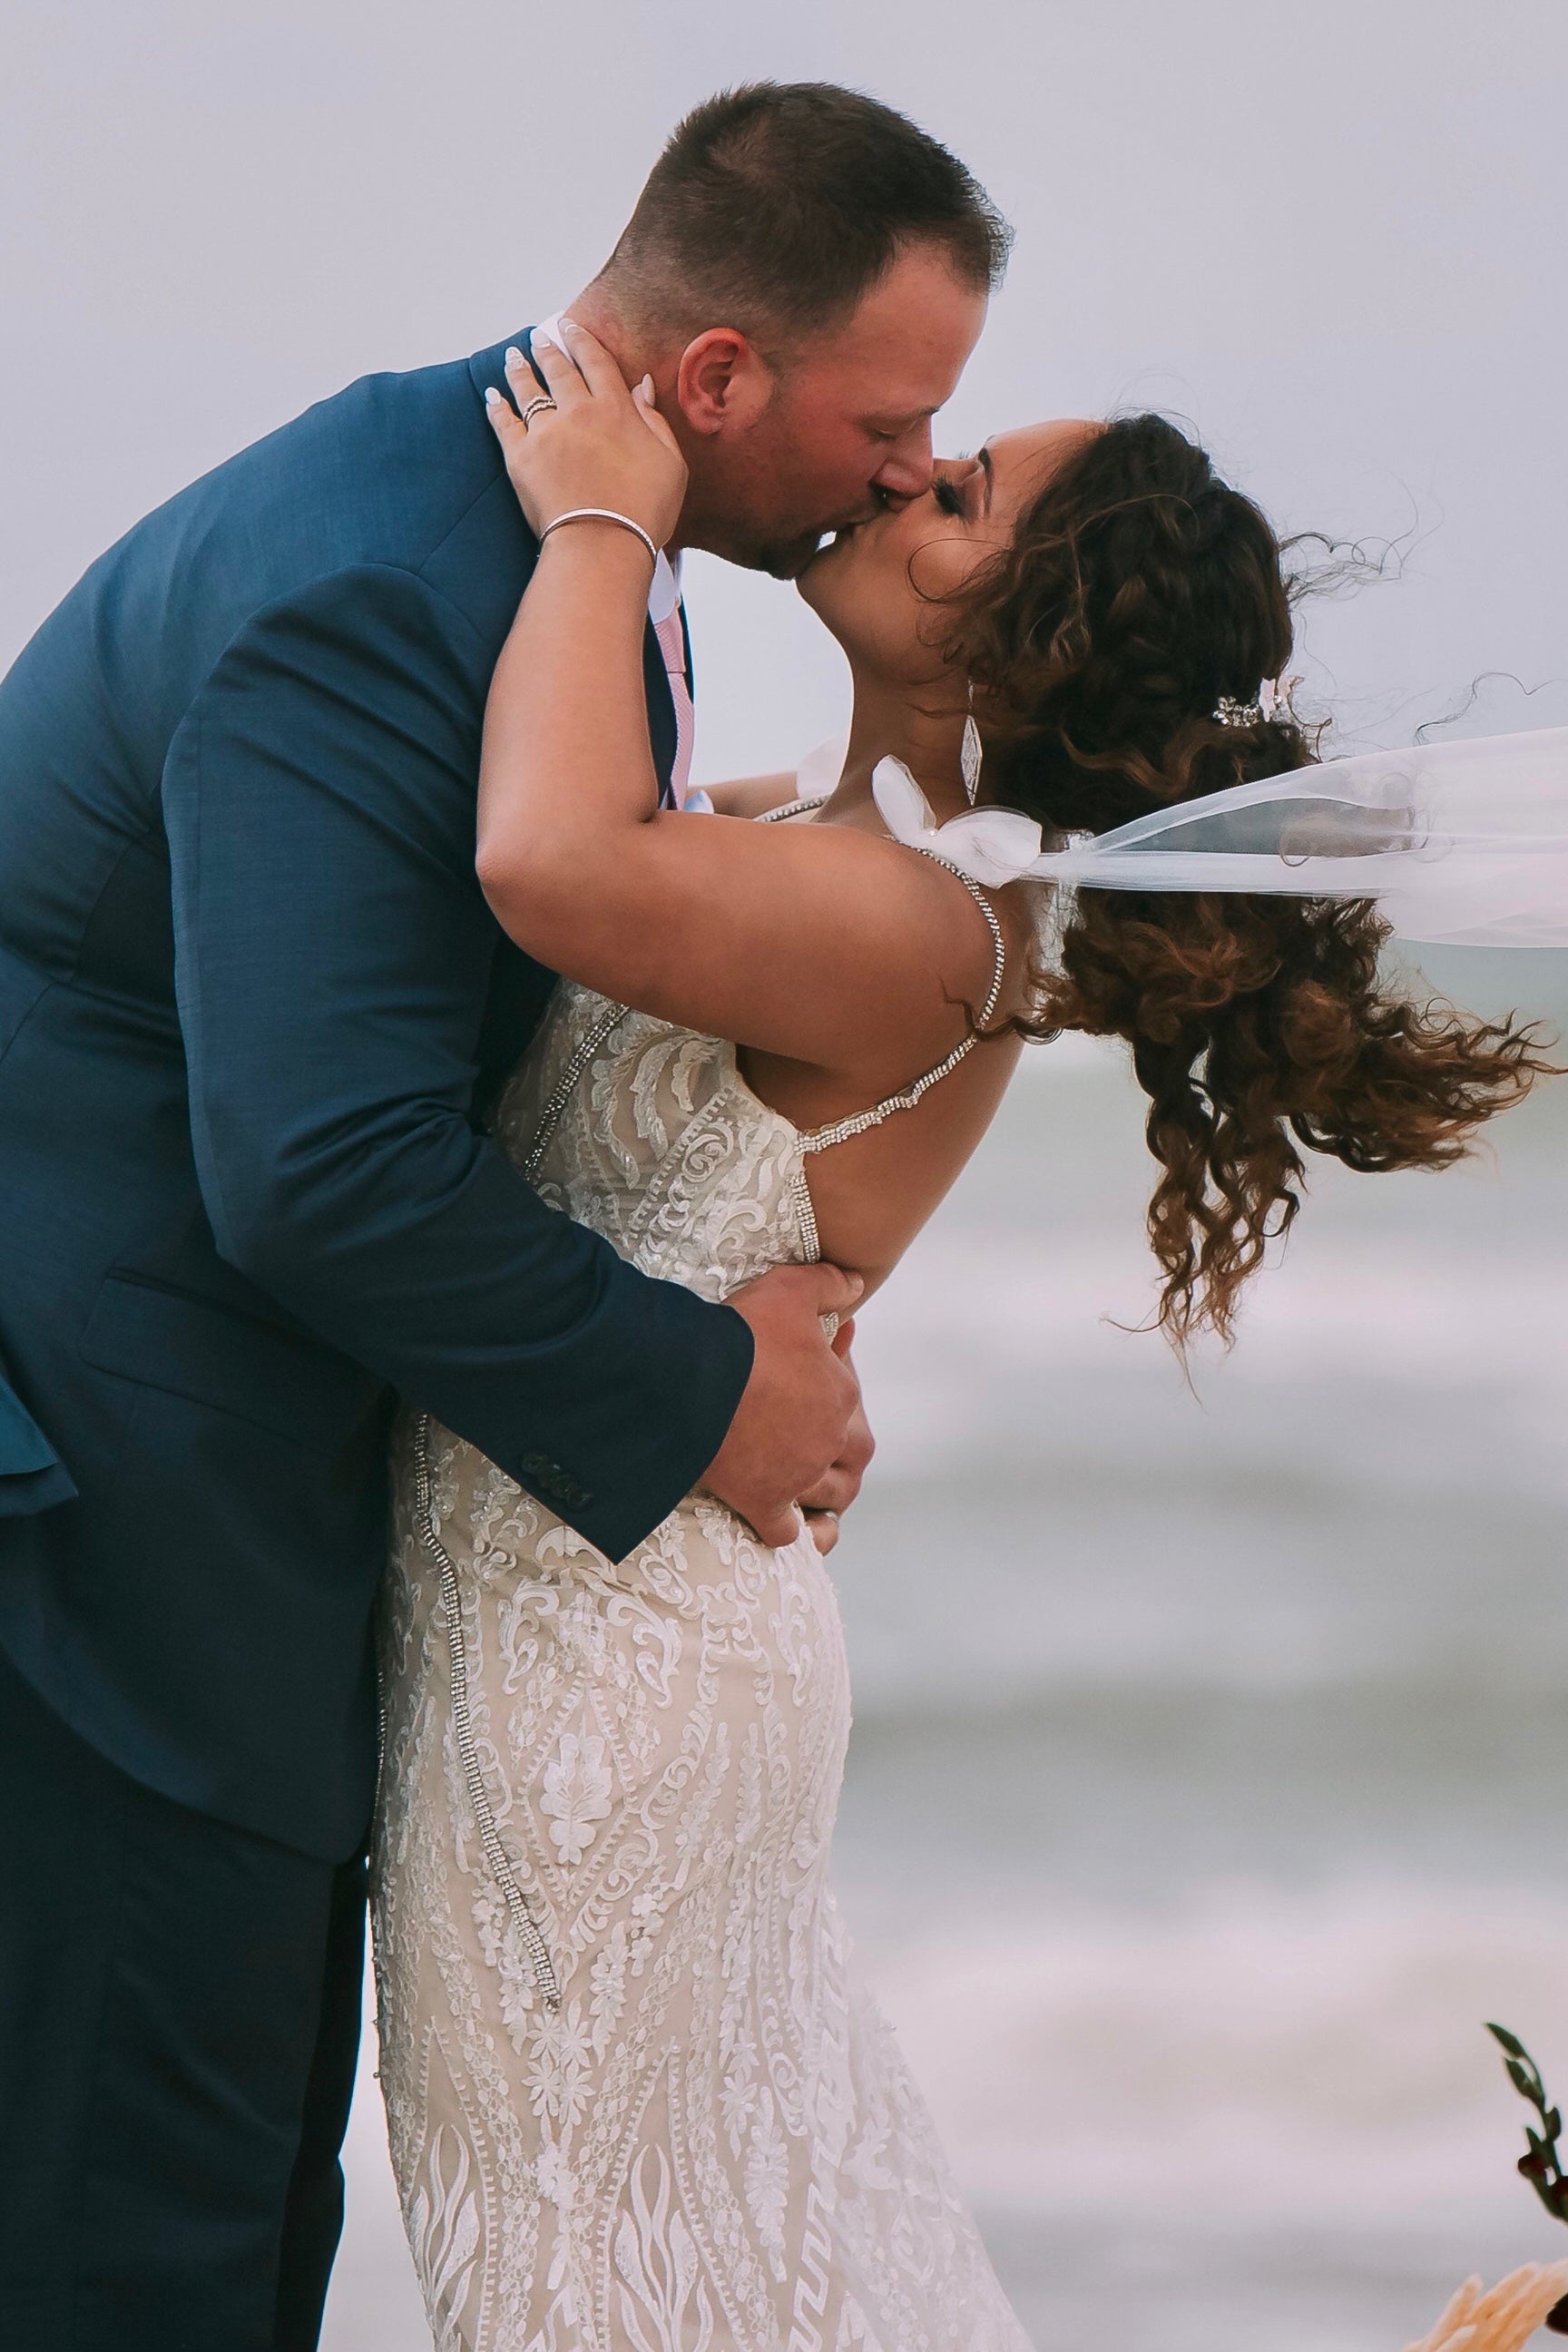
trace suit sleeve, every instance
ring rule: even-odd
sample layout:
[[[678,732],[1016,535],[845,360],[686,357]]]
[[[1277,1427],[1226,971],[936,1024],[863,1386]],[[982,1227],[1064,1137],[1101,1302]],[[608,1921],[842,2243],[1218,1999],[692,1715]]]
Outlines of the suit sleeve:
[[[479,1447],[613,1558],[622,1558],[667,1515],[717,1453],[749,1373],[752,1342],[741,1317],[625,1265],[605,1242],[545,1205],[470,1117],[477,1040],[498,933],[474,877],[474,810],[484,660],[465,618],[415,574],[370,565],[321,581],[253,620],[223,655],[174,740],[163,783],[173,874],[177,985],[199,1178],[219,1250],[288,1310]]]

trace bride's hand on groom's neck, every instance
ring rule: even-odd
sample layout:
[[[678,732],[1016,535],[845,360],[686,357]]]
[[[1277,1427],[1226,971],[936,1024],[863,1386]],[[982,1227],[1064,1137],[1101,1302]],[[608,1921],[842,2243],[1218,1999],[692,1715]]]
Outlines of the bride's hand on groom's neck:
[[[500,395],[487,395],[487,414],[501,447],[509,476],[532,530],[541,537],[560,516],[588,508],[626,515],[660,549],[674,536],[685,499],[688,470],[674,436],[654,404],[650,378],[629,389],[609,352],[587,331],[569,323],[561,330],[570,343],[569,352],[534,333],[532,360],[547,386],[542,396],[533,369],[520,350],[509,351],[505,368],[515,407]]]

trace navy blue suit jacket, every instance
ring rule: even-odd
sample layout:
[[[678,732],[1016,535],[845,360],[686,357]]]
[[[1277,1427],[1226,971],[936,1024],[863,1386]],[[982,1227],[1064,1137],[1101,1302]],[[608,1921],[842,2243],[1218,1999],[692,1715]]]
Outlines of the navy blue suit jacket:
[[[183,1802],[331,1859],[363,1833],[375,1764],[366,1629],[385,1553],[386,1430],[398,1392],[464,1435],[615,1559],[657,1526],[717,1452],[751,1366],[742,1318],[629,1269],[601,1239],[543,1206],[484,1132],[483,1116],[537,1022],[552,979],[503,939],[474,879],[475,790],[488,677],[536,555],[482,414],[482,387],[501,381],[500,348],[466,362],[363,380],[236,457],[147,518],[96,563],[25,649],[0,692],[0,1644],[51,1706],[116,1764]],[[668,772],[674,716],[652,631],[647,668],[656,759]]]

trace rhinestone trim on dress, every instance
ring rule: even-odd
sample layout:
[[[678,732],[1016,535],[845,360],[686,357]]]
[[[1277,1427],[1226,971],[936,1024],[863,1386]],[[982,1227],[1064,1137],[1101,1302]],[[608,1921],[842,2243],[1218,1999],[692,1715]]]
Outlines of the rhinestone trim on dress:
[[[795,1203],[803,1238],[809,1254],[809,1262],[820,1263],[822,1256],[821,1244],[813,1203],[804,1167],[800,1167],[793,1173],[788,1189]]]
[[[454,1735],[483,1851],[528,1956],[537,1990],[552,2012],[561,2009],[561,1991],[548,1948],[502,1840],[489,1801],[473,1734],[468,1696],[468,1662],[461,1624],[459,1586],[456,1568],[436,1529],[428,1444],[430,1416],[421,1414],[415,1432],[415,1504],[418,1532],[437,1570],[446,1623],[451,1677],[451,1715]]]
[[[984,893],[969,876],[933,851],[913,843],[909,845],[944,867],[964,885],[980,910],[991,932],[994,952],[992,984],[984,1004],[973,1028],[940,1063],[917,1078],[907,1090],[889,1097],[871,1108],[800,1136],[800,1148],[806,1155],[818,1152],[875,1129],[898,1112],[915,1108],[926,1092],[948,1076],[972,1052],[995,1012],[1002,992],[1005,971],[1005,945],[998,920]]]
[[[614,1030],[627,1014],[629,1008],[621,1003],[609,1004],[571,1056],[542,1114],[520,1169],[531,1182],[537,1173],[545,1150],[584,1072]]]
[[[925,1093],[945,1077],[968,1055],[993,1017],[1001,996],[1005,972],[1005,945],[999,923],[986,897],[972,877],[937,852],[919,844],[907,844],[954,875],[969,891],[990,929],[994,954],[991,990],[973,1028],[944,1059],[912,1083],[908,1090],[889,1097],[874,1107],[816,1130],[800,1133],[800,1148],[805,1155],[818,1152],[875,1129],[899,1111],[914,1109]],[[824,806],[826,795],[788,803],[763,814],[756,822],[775,823]],[[816,1223],[803,1174],[799,1190],[813,1242],[816,1243]]]
[[[801,798],[775,807],[760,814],[754,821],[761,824],[776,823],[819,808],[826,804],[826,795]]]

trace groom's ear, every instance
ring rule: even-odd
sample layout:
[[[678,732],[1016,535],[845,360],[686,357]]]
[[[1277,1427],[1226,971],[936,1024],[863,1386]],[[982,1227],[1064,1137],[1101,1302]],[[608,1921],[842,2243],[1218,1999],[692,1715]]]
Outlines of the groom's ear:
[[[773,397],[777,378],[753,343],[737,329],[716,328],[706,331],[685,347],[677,366],[676,394],[681,412],[694,433],[710,436],[746,430],[759,418]]]

